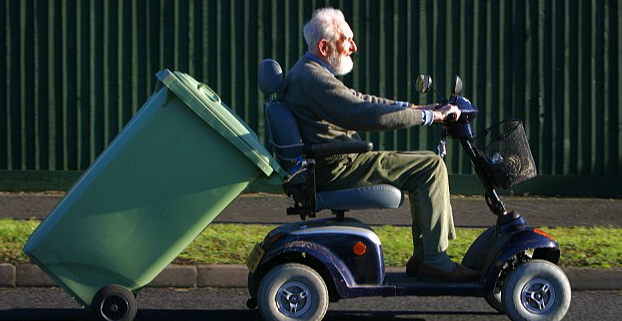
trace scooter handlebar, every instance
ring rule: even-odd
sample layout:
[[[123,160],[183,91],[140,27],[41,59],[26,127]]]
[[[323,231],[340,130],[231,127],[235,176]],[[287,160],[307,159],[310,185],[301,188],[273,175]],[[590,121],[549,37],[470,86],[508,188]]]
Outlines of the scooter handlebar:
[[[452,123],[457,121],[458,119],[456,117],[456,113],[449,113],[445,118],[443,121],[443,123]]]
[[[453,96],[449,101],[450,104],[455,105],[460,109],[461,113],[460,117],[456,119],[456,115],[452,113],[448,115],[446,119],[443,123],[447,124],[450,123],[470,123],[476,117],[478,113],[478,109],[474,106],[471,103],[468,99],[462,96]]]

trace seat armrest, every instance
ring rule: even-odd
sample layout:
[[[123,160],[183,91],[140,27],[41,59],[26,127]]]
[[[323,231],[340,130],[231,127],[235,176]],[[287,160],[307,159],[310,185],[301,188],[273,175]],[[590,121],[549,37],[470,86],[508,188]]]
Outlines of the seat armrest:
[[[350,142],[343,142],[329,143],[310,145],[305,145],[304,149],[306,153],[311,154],[314,156],[328,156],[342,154],[361,153],[370,152],[373,148],[373,143],[364,141],[354,141]]]

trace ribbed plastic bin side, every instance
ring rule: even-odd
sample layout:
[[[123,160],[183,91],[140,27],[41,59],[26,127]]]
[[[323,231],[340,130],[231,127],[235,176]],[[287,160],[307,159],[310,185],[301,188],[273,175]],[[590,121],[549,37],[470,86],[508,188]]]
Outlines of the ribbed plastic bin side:
[[[257,140],[255,134],[217,98],[215,93],[189,76],[164,70],[158,74],[161,85],[123,130],[76,183],[32,235],[23,250],[51,277],[80,303],[88,307],[97,291],[108,284],[118,284],[135,293],[150,282],[205,228],[241,193],[250,185],[261,179],[266,179],[278,184],[285,174]]]

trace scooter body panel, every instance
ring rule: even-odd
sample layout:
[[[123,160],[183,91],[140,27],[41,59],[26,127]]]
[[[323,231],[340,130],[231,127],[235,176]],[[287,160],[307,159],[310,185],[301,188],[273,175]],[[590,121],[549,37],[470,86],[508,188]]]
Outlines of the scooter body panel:
[[[548,259],[555,263],[558,258],[559,246],[554,240],[525,225],[523,220],[520,224],[513,223],[512,228],[508,230],[494,226],[485,231],[472,245],[461,263],[482,272],[480,280],[476,283],[423,282],[416,278],[408,277],[402,272],[385,273],[384,260],[380,241],[369,225],[354,219],[348,218],[342,222],[337,222],[333,219],[323,219],[282,225],[269,233],[264,242],[266,253],[262,260],[257,272],[270,268],[276,262],[289,255],[304,256],[320,262],[329,275],[336,291],[340,299],[368,296],[401,296],[408,295],[427,296],[444,295],[481,297],[492,293],[504,264],[517,254],[530,249],[547,249],[552,253]],[[363,242],[367,249],[366,254],[358,256],[353,253],[352,248],[356,242]]]
[[[355,284],[355,279],[350,271],[341,259],[336,256],[331,250],[314,242],[304,241],[293,241],[285,243],[281,246],[274,248],[267,252],[257,272],[262,273],[267,267],[272,266],[277,262],[283,261],[285,257],[291,258],[291,255],[302,256],[305,258],[311,258],[315,259],[321,263],[329,273],[331,277],[336,290],[340,297],[347,297],[350,290]]]
[[[481,234],[471,246],[463,259],[462,264],[468,267],[481,271],[482,275],[479,282],[484,288],[484,295],[490,294],[494,289],[498,278],[505,264],[513,257],[520,253],[530,250],[536,250],[535,258],[540,258],[545,259],[553,263],[557,263],[559,259],[559,246],[557,242],[548,236],[536,229],[526,226],[521,218],[522,224],[514,224],[514,228],[506,230],[496,226],[491,227]]]
[[[380,241],[378,237],[369,226],[355,219],[347,218],[343,221],[337,221],[331,218],[305,221],[282,225],[269,233],[264,240],[262,245],[266,251],[256,272],[260,274],[266,269],[285,258],[291,259],[296,258],[311,259],[321,263],[332,279],[335,289],[341,298],[371,295],[386,295],[395,291],[387,288],[378,289],[374,294],[369,293],[370,287],[376,287],[382,284],[385,274],[384,260]],[[362,243],[365,248],[365,255],[356,255],[353,251],[353,246],[358,243]]]

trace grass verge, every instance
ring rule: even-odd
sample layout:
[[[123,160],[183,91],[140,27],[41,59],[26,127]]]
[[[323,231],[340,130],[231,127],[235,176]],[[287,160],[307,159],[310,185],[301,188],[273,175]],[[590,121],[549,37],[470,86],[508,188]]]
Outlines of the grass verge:
[[[212,224],[206,229],[174,260],[174,264],[243,264],[255,243],[261,240],[276,225],[216,224]],[[564,266],[605,268],[612,267],[622,267],[622,229],[602,227],[576,227],[572,228],[549,228],[545,230],[559,242],[562,252],[560,265]],[[21,250],[29,236],[38,225],[40,221],[16,221],[8,219],[0,219],[0,263],[22,264],[30,263],[29,258]],[[412,251],[411,231],[409,227],[381,226],[373,227],[383,243],[386,266],[404,266]],[[470,245],[483,230],[462,228],[457,230],[458,238],[450,242],[449,254],[457,261],[461,260]]]

